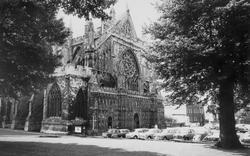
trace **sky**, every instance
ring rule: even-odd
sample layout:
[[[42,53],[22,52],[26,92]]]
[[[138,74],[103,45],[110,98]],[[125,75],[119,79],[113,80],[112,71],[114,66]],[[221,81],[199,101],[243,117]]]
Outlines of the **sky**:
[[[158,0],[118,0],[114,7],[116,12],[116,17],[118,17],[122,14],[129,8],[130,12],[135,28],[138,37],[141,38],[143,37],[142,30],[142,28],[149,24],[158,19],[159,15],[154,5]],[[76,16],[69,15],[65,15],[62,11],[59,11],[58,16],[58,18],[63,18],[63,22],[64,21],[66,26],[71,28],[73,32],[73,37],[83,36],[84,32],[84,18],[80,19]],[[94,20],[94,24],[95,28],[100,26],[100,21],[101,20],[98,19]]]

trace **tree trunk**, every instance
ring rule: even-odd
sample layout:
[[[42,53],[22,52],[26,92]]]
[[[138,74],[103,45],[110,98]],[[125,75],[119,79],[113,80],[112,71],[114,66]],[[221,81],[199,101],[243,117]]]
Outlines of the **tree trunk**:
[[[233,82],[230,80],[228,79],[221,82],[219,90],[219,114],[220,134],[220,141],[217,145],[223,148],[228,149],[233,149],[242,147],[241,143],[240,143],[238,138],[236,134],[235,125],[234,106],[234,94],[233,90],[234,86]]]

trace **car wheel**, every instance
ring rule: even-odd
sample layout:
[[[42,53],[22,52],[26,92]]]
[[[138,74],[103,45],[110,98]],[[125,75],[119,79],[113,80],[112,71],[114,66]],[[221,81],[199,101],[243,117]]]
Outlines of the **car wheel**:
[[[162,139],[164,140],[168,140],[168,138],[166,136]]]
[[[148,136],[147,139],[151,140],[153,138],[150,136]]]
[[[136,135],[132,138],[137,139],[138,139],[138,136]]]
[[[189,140],[191,139],[187,136],[186,135],[185,140]]]

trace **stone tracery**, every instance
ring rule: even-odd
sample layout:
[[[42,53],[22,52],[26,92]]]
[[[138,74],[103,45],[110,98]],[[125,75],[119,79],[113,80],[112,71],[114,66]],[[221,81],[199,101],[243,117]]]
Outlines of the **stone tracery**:
[[[121,76],[122,74],[125,78],[125,88],[131,90],[138,91],[138,83],[139,73],[139,69],[136,58],[135,57],[131,50],[129,49],[130,50],[125,50],[122,55],[120,59],[120,63],[119,65],[120,71],[119,69]]]
[[[122,20],[106,33],[102,34],[93,40],[94,44],[90,46],[83,41],[80,51],[77,53],[72,54],[71,63],[75,66],[72,70],[76,69],[80,66],[82,66],[83,74],[70,75],[66,75],[67,79],[65,79],[64,83],[59,83],[59,87],[62,88],[63,101],[62,114],[67,114],[62,119],[66,121],[70,119],[70,107],[75,107],[75,115],[71,118],[80,117],[86,119],[88,122],[86,129],[96,129],[105,130],[110,127],[128,128],[143,127],[151,127],[157,122],[156,119],[155,111],[150,114],[150,104],[155,105],[158,101],[151,101],[157,97],[144,93],[150,93],[149,88],[149,83],[144,83],[144,72],[141,73],[140,62],[141,64],[140,54],[142,47],[138,44],[139,40],[133,40],[137,37],[134,31],[132,20],[128,20],[131,16],[128,15],[126,20]],[[76,95],[80,87],[83,86],[83,81],[86,83],[84,93]],[[45,130],[51,127],[51,123],[44,122],[43,129]],[[138,61],[134,51],[138,51]],[[87,108],[83,109],[82,104],[85,103]],[[67,124],[61,125],[59,125],[66,128]],[[137,114],[136,120],[134,120],[134,115]],[[70,48],[74,51],[77,48]],[[58,125],[53,125],[53,127],[58,127]],[[90,33],[93,35],[93,29]],[[111,119],[108,123],[108,118]],[[48,119],[43,120],[47,121]]]

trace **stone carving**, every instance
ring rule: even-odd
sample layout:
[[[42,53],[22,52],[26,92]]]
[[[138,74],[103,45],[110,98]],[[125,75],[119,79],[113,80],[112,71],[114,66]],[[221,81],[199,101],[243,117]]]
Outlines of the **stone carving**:
[[[139,68],[137,64],[137,61],[131,49],[129,49],[122,45],[120,45],[119,48],[120,53],[119,60],[119,65],[118,63],[119,69],[119,75],[123,77],[120,78],[119,85],[129,90],[138,91],[138,88]]]
[[[79,104],[84,99],[88,106],[87,112],[83,112],[89,122],[86,126],[87,131],[94,129],[105,130],[110,127],[129,128],[135,128],[134,114],[138,114],[138,126],[144,126],[151,127],[156,119],[154,115],[149,118],[151,109],[157,108],[152,100],[154,96],[150,94],[149,85],[142,82],[146,82],[145,76],[140,67],[142,63],[141,55],[140,53],[144,51],[145,46],[141,46],[140,42],[137,38],[130,15],[127,13],[123,18],[113,22],[107,31],[104,31],[96,37],[93,44],[86,43],[89,36],[83,36],[72,40],[69,45],[70,52],[77,50],[76,51],[74,59],[69,60],[68,64],[55,75],[62,94],[62,115],[60,119],[54,119],[46,124],[46,116],[44,120],[43,130],[51,126],[62,130],[67,129],[67,123],[61,123],[63,120],[70,121],[71,115],[71,111],[74,105],[74,101],[78,101],[76,97],[79,97]],[[76,96],[80,88],[84,91],[84,96]],[[91,47],[91,50],[85,50]]]
[[[63,92],[66,87],[66,84],[65,77],[57,77],[57,83],[59,86],[61,91]]]
[[[132,53],[127,52],[125,53],[124,53],[120,62],[120,70],[122,73],[123,74],[128,78],[130,78],[136,76],[137,72],[138,72],[137,69],[136,63],[135,60],[131,54]]]
[[[121,27],[121,32],[125,34],[125,36],[127,36],[131,38],[132,36],[133,38],[132,30],[131,29],[131,25],[129,21],[125,21],[127,22]]]
[[[76,96],[76,95],[80,87],[86,87],[87,85],[87,83],[82,80],[83,79],[71,77],[70,80],[70,94],[74,96],[75,98]]]

